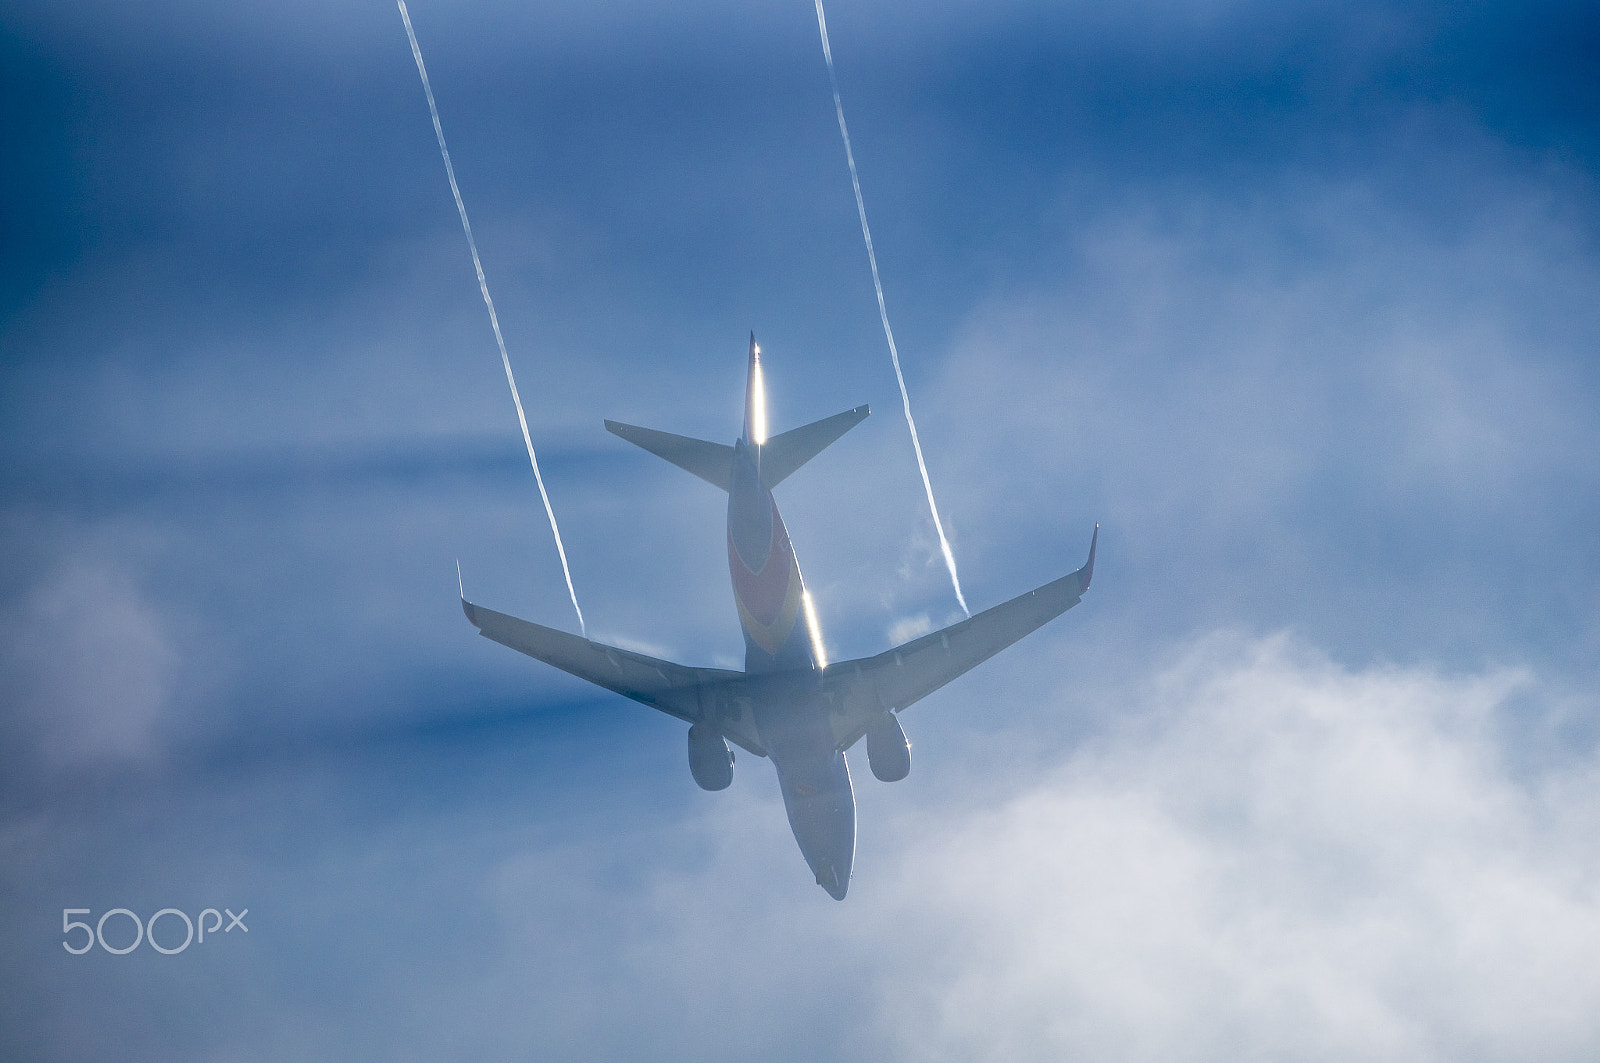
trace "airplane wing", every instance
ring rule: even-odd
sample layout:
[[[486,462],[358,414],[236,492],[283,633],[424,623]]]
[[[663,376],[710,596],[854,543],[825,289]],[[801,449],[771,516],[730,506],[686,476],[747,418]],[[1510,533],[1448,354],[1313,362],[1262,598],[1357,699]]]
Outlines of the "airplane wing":
[[[1097,525],[1086,564],[1081,569],[942,630],[931,633],[876,656],[829,665],[823,683],[823,694],[831,703],[834,733],[840,749],[847,748],[865,734],[871,722],[887,710],[898,712],[960,676],[1077,604],[1092,578],[1098,531]]]
[[[755,755],[766,756],[748,713],[729,712],[726,694],[719,698],[717,693],[728,690],[728,682],[744,679],[744,673],[725,669],[688,667],[620,648],[597,643],[567,632],[539,625],[462,600],[463,611],[483,636],[578,677],[693,724],[703,719],[711,719],[728,738]]]

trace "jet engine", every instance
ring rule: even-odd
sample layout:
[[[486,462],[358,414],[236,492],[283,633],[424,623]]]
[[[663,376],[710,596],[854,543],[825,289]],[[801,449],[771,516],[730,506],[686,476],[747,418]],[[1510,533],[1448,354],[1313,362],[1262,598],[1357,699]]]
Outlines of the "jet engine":
[[[895,715],[891,712],[886,712],[869,727],[866,736],[868,758],[872,772],[877,779],[884,782],[894,782],[902,780],[910,773],[910,755],[909,744]]]
[[[731,783],[733,776],[734,755],[723,736],[713,728],[700,724],[694,724],[688,732],[688,756],[690,769],[694,779],[701,788],[708,791],[718,791],[727,788]]]

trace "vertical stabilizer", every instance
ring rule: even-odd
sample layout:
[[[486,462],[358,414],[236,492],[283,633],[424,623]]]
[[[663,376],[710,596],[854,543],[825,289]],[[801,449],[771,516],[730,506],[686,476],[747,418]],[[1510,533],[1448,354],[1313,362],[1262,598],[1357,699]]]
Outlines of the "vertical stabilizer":
[[[759,347],[752,331],[750,338],[749,361],[744,426],[744,442],[758,447],[766,442],[768,429],[766,396]]]

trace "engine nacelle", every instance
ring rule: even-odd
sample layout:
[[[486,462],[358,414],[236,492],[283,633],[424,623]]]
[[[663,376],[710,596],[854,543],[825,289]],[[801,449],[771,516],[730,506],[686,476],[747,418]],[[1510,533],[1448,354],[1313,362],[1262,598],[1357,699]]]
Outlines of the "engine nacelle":
[[[909,744],[895,715],[891,712],[886,712],[869,727],[866,736],[868,758],[872,772],[877,779],[884,782],[894,782],[902,780],[910,773],[910,755]]]
[[[688,732],[688,756],[691,773],[697,784],[705,791],[718,791],[727,788],[731,783],[733,776],[734,755],[723,736],[713,728],[695,723]]]

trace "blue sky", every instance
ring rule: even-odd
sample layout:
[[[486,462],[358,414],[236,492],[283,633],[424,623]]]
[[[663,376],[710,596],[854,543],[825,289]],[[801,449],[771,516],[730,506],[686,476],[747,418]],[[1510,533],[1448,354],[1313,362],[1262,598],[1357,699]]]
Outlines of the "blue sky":
[[[858,855],[850,899],[838,905],[808,880],[766,763],[743,756],[729,792],[701,793],[687,774],[681,725],[476,638],[456,606],[455,559],[475,600],[549,625],[575,626],[397,13],[390,5],[9,4],[0,46],[0,1055],[44,1059],[1061,1059],[1592,1059],[1600,1048],[1600,759],[1596,751],[1600,485],[1600,21],[1584,4],[838,3],[828,21],[889,304],[934,482],[970,603],[983,608],[1078,566],[1095,521],[1103,528],[1094,588],[1081,607],[905,714],[915,771],[893,787],[858,769]],[[418,3],[411,8],[592,635],[695,664],[736,665],[741,647],[725,569],[720,494],[604,433],[604,417],[720,440],[737,434],[746,331],[762,338],[777,428],[871,402],[875,414],[778,492],[834,658],[864,655],[956,615],[896,402],[810,5]],[[60,910],[250,908],[249,927],[174,956],[63,952]]]

